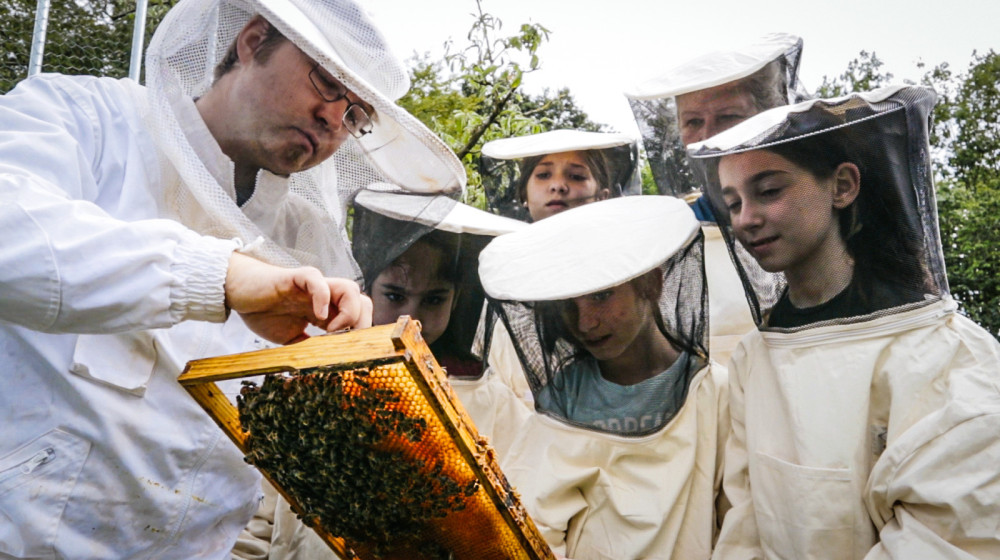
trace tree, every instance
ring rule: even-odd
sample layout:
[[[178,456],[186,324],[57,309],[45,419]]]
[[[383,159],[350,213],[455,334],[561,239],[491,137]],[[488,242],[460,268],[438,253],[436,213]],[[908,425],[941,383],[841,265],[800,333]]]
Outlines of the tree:
[[[1000,214],[1000,93],[996,85],[1000,80],[1000,54],[991,50],[983,55],[974,54],[968,70],[960,79],[953,100],[946,98],[947,111],[940,112],[950,119],[934,129],[940,140],[947,143],[948,164],[939,171],[938,196],[941,234],[951,292],[966,314],[996,336],[1000,337],[1000,252],[1000,231],[997,227],[997,218]],[[939,78],[945,74],[937,69]]]
[[[109,0],[65,1],[53,0],[50,5],[42,68],[44,72],[120,77],[128,76],[135,11],[135,0]],[[37,0],[0,0],[0,20],[5,28],[0,37],[0,52],[3,58],[0,67],[0,94],[8,91],[27,76]],[[153,0],[148,4],[145,40],[147,44],[156,26],[176,0]]]
[[[547,88],[538,96],[524,95],[520,108],[524,115],[538,121],[545,130],[560,129],[577,129],[597,132],[606,131],[607,126],[591,121],[586,113],[579,108],[568,88],[561,88],[553,94]]]
[[[840,75],[831,79],[824,75],[822,82],[816,93],[817,97],[824,98],[841,96],[851,92],[858,92],[869,91],[892,82],[893,74],[882,70],[884,63],[879,59],[874,51],[870,52],[862,50],[857,58],[848,63],[847,69]]]
[[[556,128],[580,128],[588,130],[602,130],[602,125],[591,122],[565,87],[552,94],[547,90],[535,96],[523,92],[523,76],[540,68],[539,50],[548,37],[548,30],[540,24],[522,24],[514,35],[501,35],[503,27],[501,20],[483,10],[482,0],[476,0],[476,13],[464,47],[458,49],[451,40],[447,44],[443,60],[433,60],[426,54],[411,59],[412,88],[398,103],[422,121],[452,147],[465,166],[469,180],[465,202],[480,208],[487,207],[478,168],[481,146],[490,140],[540,132]]]

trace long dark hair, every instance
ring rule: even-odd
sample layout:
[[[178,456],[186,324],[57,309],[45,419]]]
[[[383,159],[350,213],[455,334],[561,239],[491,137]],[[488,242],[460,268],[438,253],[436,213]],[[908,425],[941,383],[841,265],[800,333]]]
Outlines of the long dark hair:
[[[896,115],[891,114],[763,148],[786,159],[821,179],[830,178],[838,167],[845,162],[855,164],[860,172],[860,191],[852,204],[838,213],[839,228],[848,252],[855,262],[853,280],[860,285],[882,283],[906,291],[909,300],[915,299],[929,289],[930,279],[924,264],[924,249],[915,198],[911,187],[907,161],[905,120],[900,127],[887,127],[884,119],[905,118],[900,110]],[[834,123],[843,121],[840,117],[830,114],[822,118]],[[817,116],[813,114],[808,117],[814,130]],[[797,125],[793,115],[791,128]]]

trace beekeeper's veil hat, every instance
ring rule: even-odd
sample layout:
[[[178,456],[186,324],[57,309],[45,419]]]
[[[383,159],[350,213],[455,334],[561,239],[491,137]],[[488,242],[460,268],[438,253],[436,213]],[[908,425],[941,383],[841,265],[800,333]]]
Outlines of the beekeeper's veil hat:
[[[707,140],[688,146],[696,173],[705,181],[707,196],[739,270],[756,322],[766,328],[765,318],[779,300],[786,284],[781,272],[766,273],[736,239],[730,212],[724,199],[718,171],[721,160],[731,154],[761,151],[771,152],[816,175],[828,173],[842,163],[851,163],[859,169],[860,180],[859,193],[850,206],[838,211],[838,227],[854,266],[851,286],[859,304],[842,308],[854,310],[851,314],[823,320],[849,323],[932,303],[949,295],[937,218],[929,145],[929,119],[937,94],[923,87],[892,86],[868,92],[851,94],[837,98],[812,100],[766,111]],[[822,324],[814,322],[801,328]]]
[[[247,244],[262,239],[250,249],[259,257],[279,265],[312,264],[329,273],[344,273],[344,258],[349,262],[344,225],[346,202],[359,190],[375,182],[389,183],[417,193],[456,192],[463,190],[466,178],[461,164],[445,143],[394,102],[409,89],[408,71],[389,50],[384,38],[359,4],[351,0],[183,0],[171,9],[158,28],[147,52],[148,119],[168,163],[179,177],[162,195],[163,203],[176,218],[202,233],[243,239]],[[236,208],[231,163],[218,147],[204,141],[208,131],[198,117],[193,101],[212,86],[215,68],[246,23],[259,13],[289,40],[374,109],[372,132],[358,139],[350,137],[330,159],[308,170],[293,174],[282,188],[280,178],[261,172],[254,195],[271,196],[259,213],[253,212],[253,198],[242,210]]]
[[[563,129],[490,141],[483,146],[480,162],[480,172],[489,208],[493,211],[502,215],[527,221],[530,217],[523,203],[528,175],[532,170],[527,168],[532,161],[545,155],[575,151],[596,152],[590,161],[599,162],[600,169],[591,169],[600,189],[607,188],[611,197],[641,194],[641,185],[638,161],[638,140],[625,134]]]
[[[641,134],[646,155],[659,192],[691,200],[699,195],[700,189],[691,174],[682,140],[682,123],[678,117],[677,100],[680,96],[723,86],[737,86],[752,98],[754,113],[793,102],[805,96],[799,86],[797,77],[803,42],[798,36],[782,33],[771,33],[747,44],[728,50],[715,50],[672,66],[654,77],[644,80],[625,91]]]
[[[596,360],[570,332],[564,312],[573,304],[570,300],[622,285],[658,269],[662,278],[656,301],[657,328],[678,350],[685,350],[690,357],[682,374],[671,379],[669,385],[636,385],[634,391],[664,391],[635,402],[647,402],[655,409],[641,415],[648,420],[637,426],[606,427],[608,432],[636,436],[652,433],[667,424],[685,400],[688,380],[707,363],[707,296],[703,263],[703,237],[696,217],[686,203],[673,197],[637,196],[610,199],[567,210],[532,224],[522,230],[495,238],[480,255],[480,277],[488,297],[511,335],[539,411],[577,426],[572,409],[580,404],[565,389],[581,369],[592,368]],[[602,430],[599,426],[585,424],[588,429]]]

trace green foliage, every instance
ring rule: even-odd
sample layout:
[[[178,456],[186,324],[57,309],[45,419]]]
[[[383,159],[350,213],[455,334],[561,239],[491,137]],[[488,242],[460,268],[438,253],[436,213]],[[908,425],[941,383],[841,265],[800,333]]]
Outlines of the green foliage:
[[[1000,55],[992,50],[982,55],[974,54],[968,70],[957,83],[957,90],[947,101],[948,126],[938,129],[948,148],[947,166],[939,172],[938,196],[941,232],[950,287],[954,297],[961,305],[964,312],[996,336],[1000,336],[1000,257],[997,250],[1000,245],[1000,230],[997,225],[1000,214],[1000,93],[996,85],[1000,80]]]
[[[562,88],[552,94],[547,88],[538,96],[524,95],[520,107],[523,115],[538,121],[544,130],[561,129],[574,129],[598,132],[605,131],[605,125],[595,123],[589,119],[588,115],[577,106],[574,98],[567,88]]]
[[[12,89],[17,82],[26,77],[29,60],[31,39],[33,27],[35,2],[27,0],[0,0],[0,19],[3,23],[4,30],[0,35],[0,93],[4,93]]]
[[[822,82],[816,92],[817,97],[825,98],[840,96],[852,92],[869,91],[892,82],[893,74],[881,70],[884,64],[875,53],[861,50],[858,58],[849,62],[845,72],[834,78],[823,77]]]
[[[960,305],[963,312],[996,336],[1000,335],[1000,232],[996,222],[1000,212],[1000,89],[1000,55],[992,51],[981,55],[974,54],[966,73],[956,76],[947,63],[937,65],[924,73],[921,84],[932,88],[939,94],[931,125],[931,148],[936,184],[940,232],[951,294]],[[872,53],[861,51],[859,58],[852,61],[844,73],[832,79],[825,76],[817,94],[823,97],[873,89],[891,83],[893,75],[882,70],[883,63]]]
[[[997,249],[1000,238],[997,227],[997,218],[1000,214],[1000,177],[994,177],[982,183],[945,182],[939,185],[938,199],[942,240],[951,292],[966,314],[996,336],[1000,335],[1000,259],[997,255]]]
[[[660,194],[659,189],[655,181],[651,168],[647,159],[643,158],[641,161],[641,167],[640,169],[641,175],[642,195],[656,195]]]
[[[443,60],[431,60],[428,54],[410,59],[413,88],[398,103],[427,125],[453,149],[465,165],[469,185],[464,202],[480,208],[487,207],[478,168],[481,145],[491,140],[540,132],[557,128],[578,128],[588,130],[602,130],[602,126],[592,122],[578,106],[566,88],[533,96],[522,91],[524,75],[540,69],[539,49],[548,38],[549,31],[540,24],[522,24],[513,35],[503,35],[502,21],[483,10],[482,0],[476,0],[475,18],[467,35],[468,44],[460,49],[448,41]]]

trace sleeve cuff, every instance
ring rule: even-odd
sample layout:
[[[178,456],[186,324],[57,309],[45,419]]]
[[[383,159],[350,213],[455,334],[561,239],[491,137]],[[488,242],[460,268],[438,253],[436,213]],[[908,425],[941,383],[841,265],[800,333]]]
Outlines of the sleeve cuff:
[[[239,239],[225,240],[203,235],[193,243],[183,243],[178,246],[173,270],[175,282],[171,289],[171,299],[170,314],[175,321],[196,320],[215,322],[224,322],[229,314],[225,304],[225,284],[229,262],[232,252],[242,247],[242,243]]]

